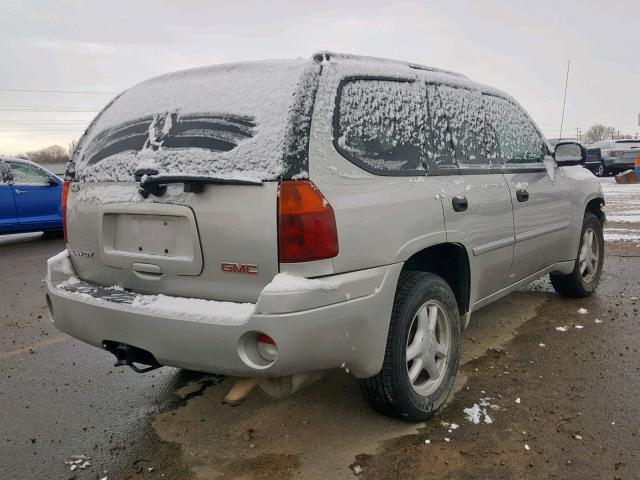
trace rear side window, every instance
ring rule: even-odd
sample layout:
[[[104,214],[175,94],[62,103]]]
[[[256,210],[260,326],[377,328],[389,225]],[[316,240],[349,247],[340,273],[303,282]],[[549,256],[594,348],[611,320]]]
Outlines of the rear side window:
[[[496,165],[498,161],[496,149],[497,143],[494,131],[487,123],[482,98],[482,94],[478,91],[445,85],[438,85],[428,84],[427,90],[430,118],[430,143],[428,167],[443,168],[457,166],[462,168],[483,167]]]
[[[425,145],[424,140],[424,132],[427,124],[424,85],[420,82],[379,79],[355,79],[346,81],[339,86],[336,112],[334,116],[334,144],[337,150],[349,160],[369,172],[382,175],[401,175],[424,174]]]
[[[9,167],[6,163],[0,160],[0,185],[4,184],[8,184],[11,183],[12,179],[11,169]]]
[[[13,182],[14,185],[30,185],[41,186],[49,184],[49,175],[42,170],[32,165],[27,164],[10,162],[9,164],[12,170]]]
[[[528,116],[520,107],[505,99],[490,95],[484,95],[484,103],[489,121],[495,131],[499,146],[499,153],[505,165],[516,164],[541,163],[547,153],[545,142]]]

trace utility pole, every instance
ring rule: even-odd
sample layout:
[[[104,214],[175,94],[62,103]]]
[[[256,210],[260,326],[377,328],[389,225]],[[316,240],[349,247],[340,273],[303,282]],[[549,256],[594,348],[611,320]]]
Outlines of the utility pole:
[[[559,138],[562,139],[562,135],[564,119],[566,102],[567,92],[569,74],[570,66],[570,59],[569,57],[568,61],[566,77],[565,84],[564,98],[563,102],[562,115]]]

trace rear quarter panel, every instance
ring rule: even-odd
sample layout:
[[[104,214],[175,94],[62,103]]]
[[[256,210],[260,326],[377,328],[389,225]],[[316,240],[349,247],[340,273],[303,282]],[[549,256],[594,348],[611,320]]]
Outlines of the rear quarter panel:
[[[338,84],[344,76],[371,73],[350,64],[346,69],[334,63],[324,66],[314,108],[309,151],[309,177],[317,186],[334,209],[338,231],[340,253],[333,260],[333,271],[337,273],[375,267],[407,260],[411,255],[431,245],[445,242],[446,238],[441,200],[435,183],[425,176],[402,177],[373,175],[359,168],[337,152],[333,144],[332,122]],[[390,71],[389,76],[397,75],[397,71]]]

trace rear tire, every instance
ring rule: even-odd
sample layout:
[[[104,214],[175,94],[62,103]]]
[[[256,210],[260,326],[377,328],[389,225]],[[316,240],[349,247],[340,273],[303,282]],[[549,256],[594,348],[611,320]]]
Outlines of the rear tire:
[[[551,274],[550,279],[555,291],[563,296],[571,298],[583,298],[592,294],[598,286],[601,276],[604,257],[604,243],[602,223],[595,214],[587,212],[584,217],[578,253],[573,272],[567,275],[557,274]]]
[[[378,412],[384,415],[414,421],[420,421],[431,417],[445,401],[452,389],[459,362],[460,320],[456,299],[448,284],[440,276],[422,272],[405,272],[400,278],[393,306],[383,366],[377,375],[360,381],[361,390],[368,403]]]
[[[596,176],[601,177],[606,177],[607,175],[607,170],[605,165],[604,162],[601,161],[599,166],[596,172]]]

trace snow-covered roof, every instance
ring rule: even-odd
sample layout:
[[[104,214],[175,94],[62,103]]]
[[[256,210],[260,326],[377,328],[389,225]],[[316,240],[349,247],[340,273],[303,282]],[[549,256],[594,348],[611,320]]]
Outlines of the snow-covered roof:
[[[463,74],[442,69],[413,62],[404,61],[380,57],[351,54],[328,51],[318,51],[311,57],[316,61],[320,62],[323,61],[340,60],[378,63],[382,64],[406,66],[413,69],[442,73],[463,78],[469,78]]]

